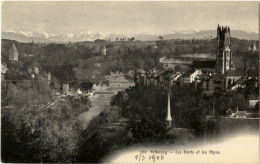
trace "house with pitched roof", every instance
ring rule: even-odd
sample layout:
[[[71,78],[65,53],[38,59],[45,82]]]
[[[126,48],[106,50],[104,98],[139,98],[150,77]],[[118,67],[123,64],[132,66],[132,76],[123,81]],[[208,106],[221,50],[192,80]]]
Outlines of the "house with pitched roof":
[[[202,80],[203,85],[202,86],[203,90],[206,91],[213,93],[213,92],[220,91],[224,89],[224,76],[222,74],[218,73],[213,73],[215,74],[211,74],[205,75],[207,76],[203,79]]]
[[[185,72],[182,76],[182,82],[187,84],[191,84],[191,83],[195,82],[195,80],[197,76],[202,74],[201,70],[189,70]]]
[[[226,79],[225,88],[232,87],[233,84],[242,77],[243,77],[245,72],[241,69],[236,69],[234,70],[228,70],[226,73]]]

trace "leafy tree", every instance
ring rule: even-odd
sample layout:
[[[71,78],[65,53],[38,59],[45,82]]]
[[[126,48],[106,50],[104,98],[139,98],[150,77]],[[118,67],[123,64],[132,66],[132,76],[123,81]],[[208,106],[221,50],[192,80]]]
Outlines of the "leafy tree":
[[[157,37],[161,40],[165,39],[161,36]]]
[[[77,118],[81,112],[87,111],[90,106],[88,100],[82,97],[81,99],[68,99],[68,101],[62,102],[53,102],[54,100],[52,96],[51,91],[48,87],[40,83],[35,83],[34,87],[29,89],[25,89],[19,86],[13,85],[9,85],[6,101],[8,106],[2,108],[2,120],[1,124],[2,128],[2,143],[6,143],[2,145],[2,160],[6,162],[73,162],[77,148],[77,142],[82,128],[78,122]]]

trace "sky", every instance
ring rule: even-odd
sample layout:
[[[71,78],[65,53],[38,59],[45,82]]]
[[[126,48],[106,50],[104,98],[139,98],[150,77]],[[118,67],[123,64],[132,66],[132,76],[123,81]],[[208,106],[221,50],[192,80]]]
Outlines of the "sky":
[[[107,2],[85,2],[81,1],[79,2],[2,2],[2,31],[12,31],[16,32],[25,31],[37,32],[60,33],[71,33],[91,31],[96,32],[114,33],[123,34],[129,33],[136,34],[142,33],[165,34],[189,29],[204,30],[211,30],[216,29],[217,25],[230,26],[231,30],[240,30],[259,33],[259,6],[258,2],[184,2],[138,2],[134,1],[130,2],[117,2],[113,1]]]

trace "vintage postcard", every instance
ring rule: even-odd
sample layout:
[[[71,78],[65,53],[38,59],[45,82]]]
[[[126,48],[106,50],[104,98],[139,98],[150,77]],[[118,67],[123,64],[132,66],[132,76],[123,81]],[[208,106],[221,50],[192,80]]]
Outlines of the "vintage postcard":
[[[259,163],[259,2],[247,2],[221,1],[217,2],[195,1],[66,1],[1,1],[1,8],[1,162],[6,163],[177,163]]]

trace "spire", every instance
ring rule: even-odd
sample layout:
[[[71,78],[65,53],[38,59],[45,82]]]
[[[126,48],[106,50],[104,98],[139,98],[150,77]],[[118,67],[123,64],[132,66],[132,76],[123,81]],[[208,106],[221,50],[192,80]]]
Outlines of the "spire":
[[[170,92],[168,92],[168,105],[167,110],[166,121],[166,125],[167,127],[171,127],[172,125],[171,109],[170,104]]]

